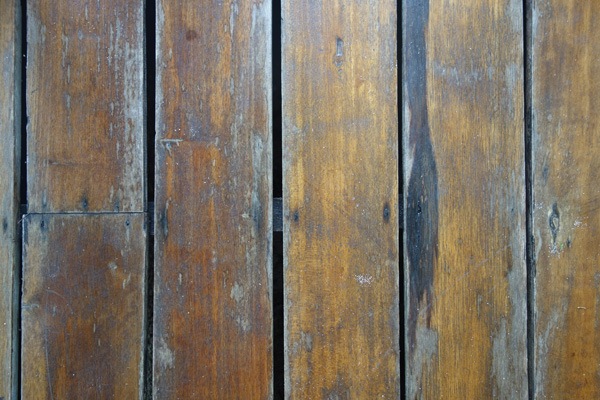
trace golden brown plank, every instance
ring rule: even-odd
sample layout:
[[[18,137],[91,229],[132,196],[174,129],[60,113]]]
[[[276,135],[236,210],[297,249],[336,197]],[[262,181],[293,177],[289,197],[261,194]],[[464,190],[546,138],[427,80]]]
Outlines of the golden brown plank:
[[[282,76],[284,147],[284,206],[286,397],[291,399],[376,398],[400,398],[399,348],[398,147],[396,32],[396,1],[365,2],[330,0],[306,2],[287,0],[282,3]]]
[[[11,383],[15,377],[13,373],[11,351],[13,343],[13,297],[16,292],[13,289],[15,275],[18,262],[18,252],[16,244],[17,235],[17,221],[19,202],[20,122],[20,33],[20,11],[19,2],[15,0],[0,0],[0,399],[8,400],[12,399]]]
[[[30,212],[114,211],[143,211],[144,187],[144,127],[143,0],[36,1],[30,0],[28,6],[27,110],[29,119],[28,132],[28,199]]]
[[[156,198],[154,354],[154,396],[163,399],[193,398],[266,399],[272,394],[271,249],[271,148],[270,49],[271,1],[157,1],[157,87]]]
[[[145,305],[145,218],[143,214],[63,215],[38,215],[28,215],[24,222],[23,294],[22,299],[22,393],[23,399],[141,399],[144,332],[143,326]]]
[[[535,0],[532,11],[532,91],[533,125],[532,139],[533,155],[533,232],[535,244],[535,398],[594,399],[600,398],[600,194],[599,185],[600,179],[600,41],[600,3],[591,1],[577,2],[562,0]]]
[[[524,399],[527,395],[526,342],[526,298],[523,88],[523,51],[522,2],[512,0],[445,2],[405,0],[403,12],[403,147],[405,194],[406,341],[407,399],[426,398],[486,399],[491,398]]]

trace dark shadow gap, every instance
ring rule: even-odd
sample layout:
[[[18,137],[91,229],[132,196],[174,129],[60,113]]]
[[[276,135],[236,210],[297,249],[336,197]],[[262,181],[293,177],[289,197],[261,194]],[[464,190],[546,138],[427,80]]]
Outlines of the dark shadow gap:
[[[535,323],[534,319],[535,295],[535,265],[533,227],[533,202],[532,137],[532,63],[531,55],[532,36],[532,5],[530,0],[523,0],[523,16],[524,84],[524,146],[526,206],[526,240],[527,306],[527,358],[528,392],[529,399],[533,400],[535,396],[535,365],[534,361],[535,341]]]
[[[144,399],[152,400],[153,384],[153,353],[152,349],[153,337],[153,331],[154,277],[154,224],[155,166],[155,120],[156,50],[155,46],[156,28],[156,0],[146,0],[144,17],[145,35],[145,57],[146,121],[146,202],[148,242],[147,249],[147,254],[145,320],[144,377]]]
[[[398,145],[398,186],[399,190],[398,195],[399,211],[398,215],[399,221],[399,299],[400,321],[399,339],[400,357],[400,380],[401,398],[406,398],[407,394],[405,386],[406,382],[406,344],[404,339],[405,325],[405,287],[404,283],[407,278],[404,273],[404,188],[402,131],[403,117],[403,94],[402,90],[403,64],[403,43],[402,38],[403,8],[403,4],[400,0],[397,4],[397,29],[396,33],[397,53],[397,105],[398,127],[397,135]]]
[[[273,302],[272,306],[273,310],[273,399],[284,399],[285,387],[284,365],[285,361],[284,352],[284,302],[283,247],[283,233],[276,227],[283,228],[279,223],[274,227],[273,238],[273,270],[272,274],[273,280]],[[272,113],[272,138],[273,198],[282,198],[282,103],[281,60],[282,55],[281,48],[281,0],[273,0],[272,5],[272,100],[273,107]],[[273,216],[274,223],[278,222]]]
[[[284,289],[283,276],[283,232],[274,232],[273,236],[273,304],[273,369],[274,399],[284,399],[284,343],[284,316],[283,293]]]
[[[22,236],[22,223],[24,216],[27,212],[27,167],[26,162],[27,158],[27,126],[28,120],[26,104],[26,92],[27,86],[26,82],[27,52],[27,0],[20,0],[17,5],[18,9],[16,17],[20,22],[20,28],[17,34],[17,42],[16,55],[21,57],[15,61],[15,80],[16,84],[15,95],[18,89],[19,99],[15,99],[15,112],[18,119],[19,133],[17,154],[20,158],[17,171],[18,177],[14,177],[18,192],[14,211],[18,217],[15,240],[16,256],[13,280],[13,316],[12,325],[13,342],[12,367],[13,371],[12,384],[12,394],[15,399],[21,398],[21,311],[23,249]]]

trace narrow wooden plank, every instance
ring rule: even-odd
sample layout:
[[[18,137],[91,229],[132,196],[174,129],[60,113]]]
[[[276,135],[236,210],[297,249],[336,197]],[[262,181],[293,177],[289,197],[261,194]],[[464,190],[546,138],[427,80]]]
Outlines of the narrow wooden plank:
[[[535,397],[585,399],[600,398],[600,203],[600,132],[600,41],[600,2],[572,2],[564,0],[537,0],[532,2],[532,93],[533,123],[532,140],[533,162],[533,232],[535,243]]]
[[[282,4],[282,77],[284,148],[284,236],[286,397],[291,399],[400,398],[399,309],[398,148],[396,32],[396,2],[391,0],[360,2],[343,0],[303,1],[284,0]]]
[[[65,215],[39,215],[30,215],[24,220],[23,237],[24,246],[23,265],[22,328],[22,398],[29,399],[141,399],[144,332],[144,313],[146,248],[145,216],[141,214]]]
[[[511,0],[448,2],[405,0],[403,12],[403,146],[405,203],[406,332],[407,398],[442,398],[475,399],[494,398],[523,399],[527,397],[525,215],[523,92],[523,49],[522,2]]]
[[[114,211],[143,211],[144,189],[144,127],[143,0],[126,0],[40,1],[28,0],[27,110],[29,119],[28,132],[28,199],[30,212]]]
[[[271,4],[269,0],[248,2],[234,1],[185,0],[177,2],[157,1],[157,87],[156,198],[154,330],[154,395],[158,398],[217,398],[264,399],[272,396],[271,245],[272,240],[271,167],[271,79],[270,58]]]
[[[1,221],[0,234],[0,399],[5,400],[13,399],[11,387],[14,378],[12,360],[14,306],[13,299],[15,292],[13,288],[15,275],[18,262],[17,237],[17,222],[19,203],[20,123],[20,51],[20,8],[17,0],[0,0],[0,145],[0,217]]]

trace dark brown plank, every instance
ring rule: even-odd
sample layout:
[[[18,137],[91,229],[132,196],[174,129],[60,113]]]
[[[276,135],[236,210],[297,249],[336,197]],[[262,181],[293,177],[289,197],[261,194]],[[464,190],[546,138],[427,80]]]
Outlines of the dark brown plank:
[[[24,244],[22,312],[22,398],[30,399],[141,399],[144,332],[145,289],[146,239],[144,214],[62,215],[28,215],[24,222],[23,240]]]
[[[192,0],[176,2],[157,1],[157,89],[156,196],[154,356],[154,395],[158,398],[215,398],[266,399],[272,394],[271,249],[271,149],[270,48],[271,4],[269,0],[253,2]]]
[[[144,187],[144,117],[143,0],[73,1],[38,1],[28,0],[27,112],[29,117],[28,134],[28,199],[30,212],[112,211],[143,211]]]
[[[13,371],[11,350],[13,345],[14,309],[13,298],[16,293],[13,289],[18,263],[17,234],[17,223],[19,204],[20,123],[20,53],[20,11],[19,2],[15,0],[0,0],[0,225],[0,399],[8,400],[13,399],[11,386],[16,377]]]
[[[563,0],[535,0],[532,9],[532,91],[533,123],[532,141],[533,153],[533,232],[535,243],[535,398],[596,399],[600,396],[600,193],[598,186],[600,180],[600,40],[600,2],[574,2]]]
[[[284,146],[284,233],[286,397],[292,399],[400,398],[398,203],[398,146],[396,34],[396,1],[366,2],[331,0],[305,2],[286,0],[282,2],[282,78]]]
[[[403,5],[403,147],[405,194],[405,217],[406,331],[407,398],[506,399],[523,399],[527,397],[525,217],[524,131],[523,114],[523,49],[522,2],[512,0],[479,1],[470,0],[459,3],[404,0]]]

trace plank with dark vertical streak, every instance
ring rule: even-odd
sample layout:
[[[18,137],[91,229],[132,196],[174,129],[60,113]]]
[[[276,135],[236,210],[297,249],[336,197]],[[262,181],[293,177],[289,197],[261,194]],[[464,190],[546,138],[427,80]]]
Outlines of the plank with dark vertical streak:
[[[159,0],[157,6],[156,168],[154,326],[154,397],[164,399],[192,398],[265,399],[272,397],[272,353],[271,258],[272,227],[271,172],[271,2],[226,0],[219,2],[204,0],[169,1]]]
[[[28,157],[27,170],[29,212],[144,211],[144,143],[145,139],[144,116],[144,0],[73,1],[69,0],[41,1],[27,0],[28,41],[27,70]]]
[[[408,399],[431,398],[483,399],[490,398],[525,399],[527,395],[525,217],[523,31],[522,2],[515,0],[445,2],[405,0],[403,4],[403,158],[405,190],[405,294],[406,386]]]
[[[21,383],[23,399],[142,399],[145,302],[146,240],[145,215],[137,213],[83,215],[31,214],[24,219],[23,238],[22,350],[22,364]]]
[[[600,134],[600,3],[592,1],[575,2],[564,0],[534,0],[532,4],[532,32],[531,36],[532,74],[532,123],[533,219],[534,259],[536,267],[534,289],[535,398],[598,399],[600,395]]]
[[[0,0],[0,399],[8,400],[13,399],[12,384],[15,377],[12,362],[14,307],[14,296],[16,292],[13,288],[19,260],[16,240],[18,236],[17,227],[19,204],[20,122],[20,55],[20,9],[18,0]]]
[[[284,247],[285,305],[285,352],[286,399],[400,398],[399,305],[398,146],[396,19],[396,2],[391,0],[358,2],[345,0],[303,1],[283,0],[282,5],[282,46]]]

